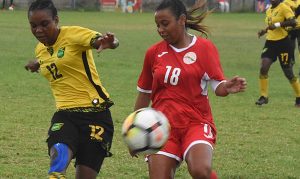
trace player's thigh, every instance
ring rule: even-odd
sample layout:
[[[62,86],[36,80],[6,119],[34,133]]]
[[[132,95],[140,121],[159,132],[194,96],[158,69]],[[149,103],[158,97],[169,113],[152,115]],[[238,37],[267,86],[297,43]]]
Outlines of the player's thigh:
[[[58,143],[62,143],[67,145],[69,149],[71,149],[74,154],[76,153],[78,144],[78,140],[79,136],[78,129],[74,123],[72,121],[72,117],[70,117],[69,113],[60,111],[55,113],[54,114],[51,121],[51,125],[48,131],[48,136],[47,140],[48,146],[48,151],[50,155],[50,150],[54,145]]]
[[[202,177],[209,176],[211,172],[212,159],[213,151],[213,146],[215,145],[216,139],[216,133],[213,129],[209,124],[202,123],[200,124],[191,124],[188,128],[183,139],[184,158],[187,163],[190,174],[194,177]]]
[[[198,170],[210,170],[212,165],[213,150],[210,145],[199,143],[200,144],[193,145],[189,150],[186,155],[185,159],[187,163],[189,170],[195,171]]]
[[[284,39],[279,42],[281,43],[278,43],[277,50],[279,53],[278,57],[280,62],[281,67],[284,68],[288,68],[292,67],[294,60],[294,52],[292,48],[291,47],[291,43],[289,39],[287,38]]]
[[[76,161],[75,166],[80,166],[81,165],[86,166],[94,170],[98,173],[100,171],[103,161],[105,157],[110,157],[111,155],[110,150],[112,142],[114,130],[112,119],[109,110],[101,112],[95,113],[83,114],[81,123],[80,128],[80,138],[78,150],[76,156]]]
[[[176,168],[178,164],[178,161],[173,158],[168,157],[168,156],[156,154],[155,154],[148,156],[148,161],[149,175],[150,179],[169,179],[174,178]]]

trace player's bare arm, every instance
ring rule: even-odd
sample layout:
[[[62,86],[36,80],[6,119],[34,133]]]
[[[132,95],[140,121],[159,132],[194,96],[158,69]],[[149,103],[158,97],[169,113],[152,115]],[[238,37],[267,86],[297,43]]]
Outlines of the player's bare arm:
[[[216,95],[219,96],[227,96],[228,94],[232,94],[240,92],[244,92],[246,90],[247,84],[246,80],[247,79],[236,76],[231,79],[226,81],[226,82],[221,83],[217,88],[215,92]]]
[[[108,32],[108,33],[105,34],[101,36],[94,42],[93,46],[96,50],[97,48],[97,52],[101,52],[103,50],[108,48],[113,49],[117,48],[119,46],[119,42],[118,40],[113,33]]]

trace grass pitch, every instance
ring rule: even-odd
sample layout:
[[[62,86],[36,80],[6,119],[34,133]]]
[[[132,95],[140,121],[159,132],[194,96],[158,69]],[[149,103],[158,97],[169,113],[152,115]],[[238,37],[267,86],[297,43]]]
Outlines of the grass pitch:
[[[210,94],[211,105],[218,130],[218,139],[215,151],[213,167],[221,178],[251,179],[256,178],[285,179],[300,178],[300,135],[300,111],[293,106],[295,98],[292,89],[280,69],[278,62],[273,65],[270,71],[270,101],[268,105],[259,108],[253,104],[259,96],[258,87],[258,75],[260,59],[260,53],[264,43],[264,38],[258,39],[256,34],[259,29],[263,27],[264,15],[260,14],[241,14],[212,14],[204,21],[211,29],[210,38],[218,48],[225,75],[229,77],[236,75],[244,76],[248,82],[247,92],[223,98]],[[24,70],[24,65],[34,57],[34,47],[37,42],[30,31],[25,11],[2,11],[0,15],[0,98],[1,102],[0,115],[1,119],[0,132],[0,178],[46,178],[49,162],[45,140],[52,115],[55,110],[54,102],[50,89],[46,80],[38,74],[32,74]],[[105,179],[117,179],[148,178],[146,163],[142,158],[130,158],[121,136],[121,126],[124,119],[132,110],[137,92],[136,83],[143,61],[144,54],[147,48],[160,39],[156,32],[156,27],[152,13],[136,14],[131,14],[92,12],[60,12],[60,25],[78,25],[94,29],[103,32],[110,31],[115,33],[120,41],[120,47],[115,50],[107,50],[100,54],[95,54],[95,61],[103,83],[116,104],[111,108],[116,130],[112,148],[113,156],[105,161],[99,177]],[[190,178],[184,162],[176,174],[176,178],[184,179]],[[74,167],[70,166],[67,174],[67,178],[74,178]],[[297,58],[295,72],[299,73],[300,62]]]

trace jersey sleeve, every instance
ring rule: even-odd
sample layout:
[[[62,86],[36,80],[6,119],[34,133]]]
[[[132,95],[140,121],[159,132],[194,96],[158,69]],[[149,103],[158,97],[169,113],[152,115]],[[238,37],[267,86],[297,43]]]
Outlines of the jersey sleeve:
[[[141,92],[147,93],[151,93],[152,91],[152,85],[153,79],[152,70],[152,66],[154,58],[154,52],[153,48],[149,48],[146,53],[144,60],[144,62],[143,67],[138,80],[137,86],[137,90]]]
[[[295,17],[294,13],[290,7],[285,4],[284,5],[283,12],[285,19],[291,19]]]
[[[70,33],[74,34],[72,39],[72,43],[80,46],[85,49],[89,49],[93,48],[92,45],[95,40],[102,35],[102,34],[96,31],[90,30],[90,29],[77,26],[73,26],[72,31]]]
[[[207,60],[204,65],[204,68],[210,80],[218,81],[222,81],[225,79],[221,65],[218,51],[214,44],[208,41],[206,48],[207,53],[207,57],[206,60]]]

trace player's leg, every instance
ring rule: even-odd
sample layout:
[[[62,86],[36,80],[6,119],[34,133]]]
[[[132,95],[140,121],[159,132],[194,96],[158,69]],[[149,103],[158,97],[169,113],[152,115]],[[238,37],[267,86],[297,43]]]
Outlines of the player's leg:
[[[52,119],[50,127],[48,131],[48,137],[47,141],[48,145],[48,150],[51,162],[50,163],[50,167],[48,173],[50,178],[64,178],[65,176],[66,170],[69,164],[73,157],[73,154],[76,153],[77,140],[78,136],[78,130],[75,126],[70,119],[72,118],[69,114],[69,112],[64,112],[60,111],[55,113]]]
[[[212,171],[213,146],[216,138],[215,133],[212,129],[209,124],[194,124],[189,126],[186,132],[183,140],[184,152],[184,158],[187,163],[188,168],[190,175],[194,178],[202,178],[213,179],[217,178],[216,173]]]
[[[213,152],[212,147],[206,144],[197,144],[193,146],[192,146],[187,153],[186,156],[185,160],[186,160],[189,172],[191,174],[192,178],[197,178],[210,179],[212,171],[212,160]]]
[[[291,48],[293,52],[293,56],[292,60],[293,60],[292,62],[294,65],[295,61],[294,54],[296,46],[296,40],[297,34],[297,30],[291,30],[290,32],[289,30],[289,34],[288,36],[290,40],[290,48]]]
[[[65,176],[66,170],[72,158],[73,154],[66,144],[62,143],[57,143],[53,145],[50,150],[50,157],[51,159],[49,172],[49,179],[53,179],[60,178],[62,179],[66,177]]]
[[[111,156],[110,150],[114,131],[113,123],[110,111],[108,109],[100,112],[84,112],[80,114],[80,123],[77,124],[80,126],[80,131],[79,146],[76,155],[76,160],[75,164],[76,168],[76,179],[95,179],[97,176],[102,166],[104,159]]]
[[[162,149],[156,154],[153,154],[146,157],[146,161],[148,162],[149,178],[152,179],[173,179],[176,171],[177,166],[178,167],[182,160],[182,155],[183,157],[180,141],[182,136],[181,135],[181,129],[176,128],[178,129],[171,128],[170,134],[168,139],[166,143]]]
[[[298,29],[296,30],[297,34],[296,32],[297,36],[296,34],[297,38],[296,36],[297,42],[298,56],[298,65],[296,62],[295,65],[296,63],[298,68],[297,68],[299,71],[298,75],[300,78],[300,64],[299,66],[300,58],[300,29]]]
[[[173,179],[175,174],[176,168],[178,164],[178,162],[176,159],[163,155],[158,154],[154,154],[149,156],[148,157],[148,162],[149,178],[152,179]]]
[[[268,73],[271,66],[276,59],[276,55],[277,53],[273,46],[277,45],[273,43],[275,42],[270,41],[266,41],[263,51],[261,55],[261,63],[259,73],[259,86],[260,96],[258,100],[257,100],[255,104],[258,105],[268,104],[268,92],[269,82]]]
[[[288,43],[289,42],[283,42],[281,45],[282,50],[281,54],[288,54],[286,55],[280,55],[279,58],[280,64],[285,76],[289,81],[294,91],[296,98],[296,100],[295,105],[298,106],[298,104],[297,102],[300,97],[300,86],[299,79],[295,76],[293,71],[294,61],[294,52],[289,48]]]

